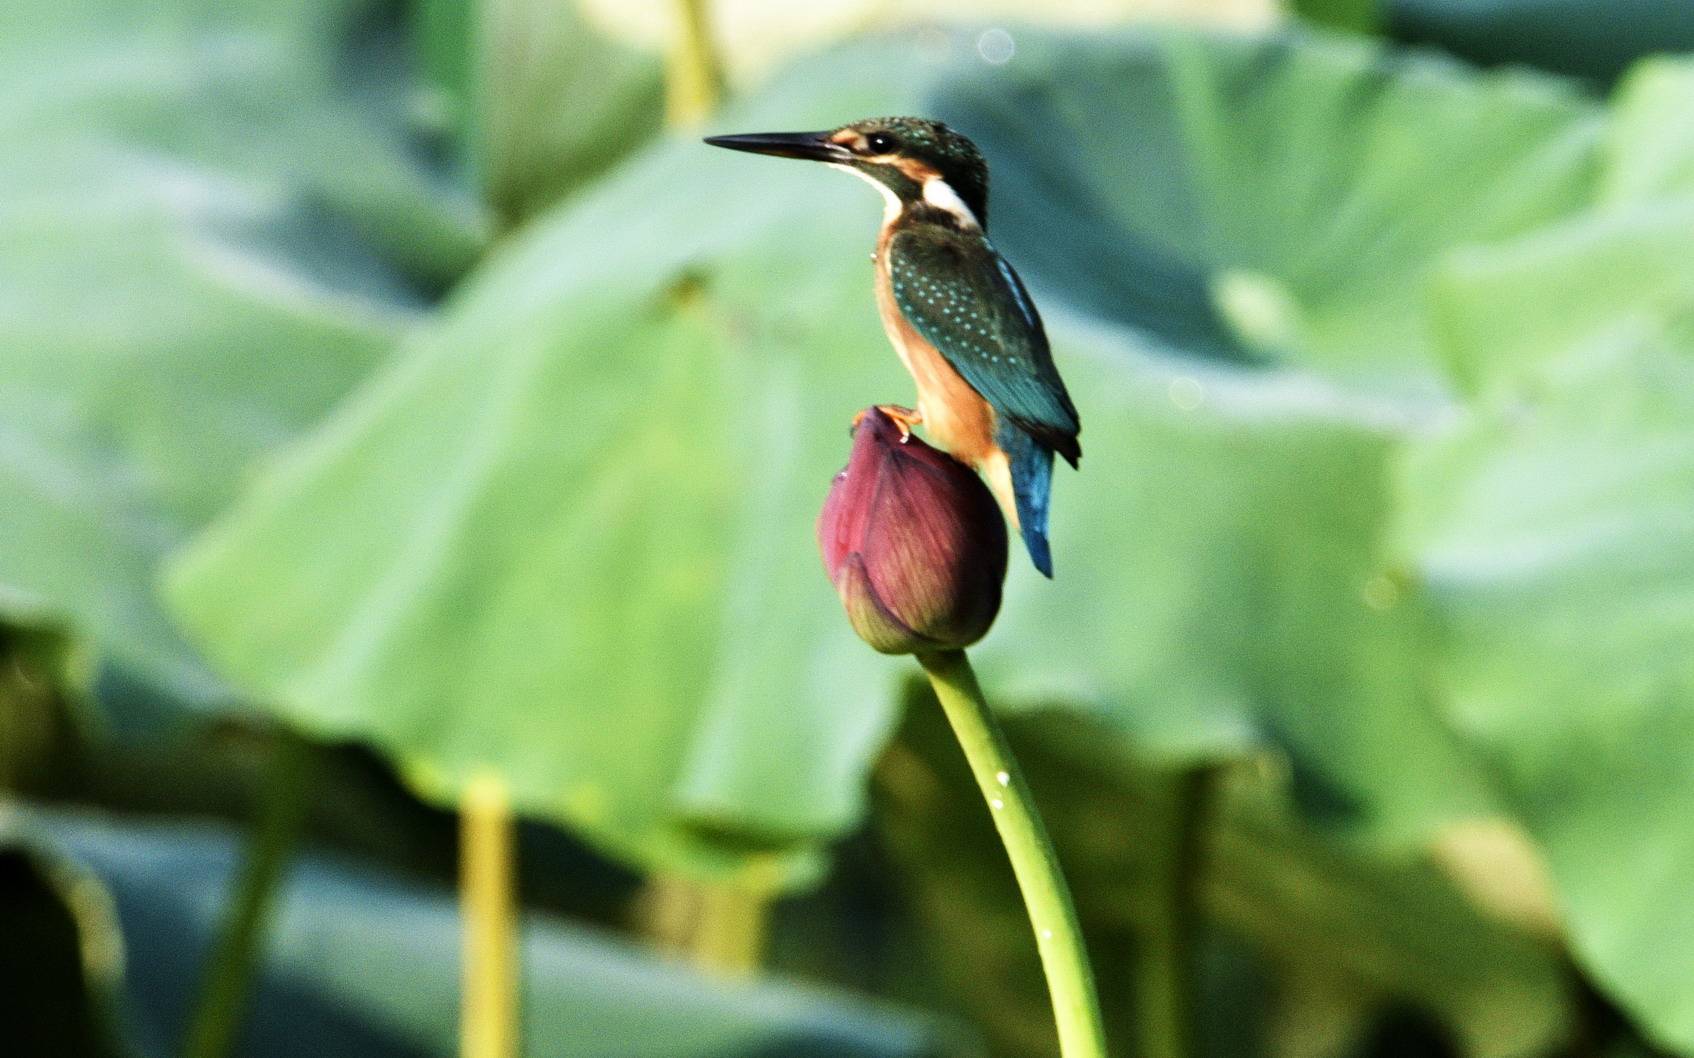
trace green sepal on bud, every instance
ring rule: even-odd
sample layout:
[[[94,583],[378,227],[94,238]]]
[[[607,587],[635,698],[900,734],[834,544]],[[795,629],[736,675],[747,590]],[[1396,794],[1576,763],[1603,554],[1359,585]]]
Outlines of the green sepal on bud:
[[[998,613],[1007,562],[1007,530],[991,492],[972,469],[907,433],[881,410],[867,410],[855,431],[849,464],[835,479],[816,527],[825,566],[857,634],[878,651],[889,654],[920,653],[962,648],[983,638]]]

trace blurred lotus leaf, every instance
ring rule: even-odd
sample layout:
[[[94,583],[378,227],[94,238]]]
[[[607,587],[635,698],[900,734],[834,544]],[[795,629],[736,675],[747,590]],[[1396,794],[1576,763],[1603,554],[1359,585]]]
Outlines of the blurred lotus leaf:
[[[161,556],[228,502],[256,457],[293,437],[346,394],[480,254],[490,229],[489,215],[452,173],[419,162],[430,103],[393,58],[398,15],[358,0],[224,5],[214,14],[187,0],[118,6],[82,0],[46,12],[23,4],[0,16],[0,137],[15,145],[0,184],[0,539],[0,615],[65,626],[94,640],[104,657],[192,702],[229,696],[158,608],[154,579]],[[489,205],[506,216],[520,215],[596,172],[650,133],[658,118],[656,69],[582,33],[566,8],[513,2],[479,7],[485,25],[457,23],[437,4],[420,17],[425,84],[443,99],[460,90],[477,116],[449,129],[482,171]],[[560,139],[565,99],[596,100],[598,117],[585,125],[579,108]]]
[[[1694,494],[1694,280],[1688,266],[1694,235],[1694,146],[1681,123],[1660,121],[1674,93],[1694,76],[1691,64],[1660,61],[1642,65],[1621,87],[1596,209],[1543,232],[1453,259],[1433,290],[1443,343],[1456,375],[1477,395],[1469,414],[1409,448],[1401,478],[1402,520],[1395,535],[1432,626],[1432,673],[1451,721],[1498,777],[1506,802],[1543,849],[1575,953],[1663,1046],[1694,1049],[1694,1004],[1686,985],[1694,971],[1694,918],[1685,901],[1662,898],[1694,884],[1694,846],[1681,823],[1694,807],[1694,662],[1686,638],[1694,618],[1694,527],[1688,498]]]
[[[472,163],[479,169],[485,196],[504,222],[511,225],[539,212],[599,173],[659,130],[662,88],[658,58],[621,45],[596,32],[570,0],[494,0],[472,5],[443,0],[438,5],[474,12],[472,77],[467,108]],[[446,46],[454,56],[463,50],[462,39],[449,36]]]
[[[1694,800],[1694,654],[1687,644],[1694,608],[1694,316],[1693,297],[1682,316],[1659,324],[1640,314],[1559,358],[1455,428],[1412,451],[1408,469],[1405,537],[1434,627],[1438,672],[1450,717],[1500,776],[1509,805],[1540,843],[1558,889],[1573,948],[1666,1047],[1694,1050],[1694,907],[1664,895],[1694,888],[1694,844],[1685,825]],[[1543,296],[1565,298],[1565,276],[1554,269]]]
[[[463,268],[475,252],[479,223],[471,206],[435,189],[403,156],[392,130],[332,83],[330,64],[351,6],[327,2],[235,5],[206,20],[199,4],[11,6],[0,24],[0,136],[12,146],[0,183],[0,537],[0,612],[68,625],[93,638],[110,658],[195,699],[224,693],[159,610],[153,580],[159,557],[227,502],[252,458],[312,422],[347,391],[411,324],[423,302],[419,290]]]

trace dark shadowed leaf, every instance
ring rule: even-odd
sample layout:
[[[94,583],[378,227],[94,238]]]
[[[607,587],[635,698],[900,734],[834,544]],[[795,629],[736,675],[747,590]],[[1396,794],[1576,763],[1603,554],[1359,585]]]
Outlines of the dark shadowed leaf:
[[[339,861],[308,856],[294,868],[283,888],[239,1053],[260,1058],[294,1056],[416,1058],[457,1054],[460,924],[452,892],[421,887]],[[525,981],[523,1030],[529,1053],[586,1058],[923,1058],[948,1053],[948,1034],[922,1016],[780,982],[730,986],[717,984],[602,935],[536,916],[526,921],[523,942]],[[173,1055],[238,860],[239,842],[223,828],[177,824],[120,824],[72,814],[39,812],[27,816],[27,832],[76,859],[109,890],[123,934],[129,1031],[143,1055]]]
[[[60,856],[20,839],[17,814],[9,812],[0,817],[0,932],[7,940],[0,948],[0,995],[4,995],[5,1037],[8,1053],[20,1055],[53,1055],[65,1058],[116,1058],[127,1053],[121,1046],[116,1015],[122,975],[122,941],[109,899],[95,880]]]
[[[1694,50],[1694,7],[1681,0],[1607,0],[1603,4],[1584,0],[1383,0],[1390,34],[1403,42],[1439,46],[1469,61],[1485,65],[1523,64],[1603,82],[1616,78],[1634,61],[1646,55]]]

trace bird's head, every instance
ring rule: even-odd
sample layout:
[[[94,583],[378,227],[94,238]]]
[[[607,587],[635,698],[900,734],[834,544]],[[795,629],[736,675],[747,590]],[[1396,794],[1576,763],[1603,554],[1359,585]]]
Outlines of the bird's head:
[[[863,120],[822,132],[729,135],[706,138],[708,144],[747,152],[819,161],[852,171],[874,183],[887,195],[892,215],[920,203],[949,212],[965,224],[983,228],[987,217],[988,172],[981,154],[970,140],[937,121],[911,117],[888,117]]]

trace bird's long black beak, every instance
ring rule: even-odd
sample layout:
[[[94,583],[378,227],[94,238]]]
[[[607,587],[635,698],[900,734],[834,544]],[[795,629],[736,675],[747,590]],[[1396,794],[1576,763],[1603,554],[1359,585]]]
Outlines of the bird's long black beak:
[[[707,144],[734,150],[774,156],[830,162],[846,161],[852,155],[845,148],[830,141],[828,132],[801,132],[728,135],[704,138]]]

